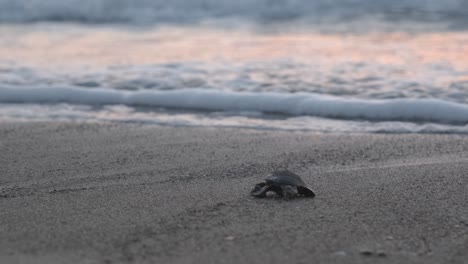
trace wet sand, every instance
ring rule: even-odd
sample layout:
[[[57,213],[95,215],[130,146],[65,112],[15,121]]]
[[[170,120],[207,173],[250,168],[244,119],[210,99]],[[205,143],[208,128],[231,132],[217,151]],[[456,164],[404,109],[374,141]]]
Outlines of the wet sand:
[[[167,127],[133,124],[99,124],[60,122],[34,122],[24,123],[2,122],[0,129],[0,263],[468,263],[468,137],[455,135],[320,134],[308,132],[288,132],[239,129]],[[270,172],[277,169],[289,169],[300,175],[317,194],[316,198],[286,201],[279,199],[255,199],[249,195],[250,188]]]

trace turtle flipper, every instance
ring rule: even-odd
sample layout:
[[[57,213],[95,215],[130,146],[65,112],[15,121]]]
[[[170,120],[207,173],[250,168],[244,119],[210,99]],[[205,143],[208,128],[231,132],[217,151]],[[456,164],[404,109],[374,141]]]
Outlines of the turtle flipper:
[[[266,194],[269,190],[270,192],[271,187],[265,183],[259,183],[255,185],[251,192],[250,192],[252,196],[259,198],[263,198],[266,197]]]
[[[288,200],[295,197],[298,193],[297,187],[296,189],[295,186],[287,185],[282,185],[281,187],[280,185],[281,191],[280,196],[281,196],[286,200]]]
[[[315,197],[315,193],[310,189],[306,187],[302,186],[297,186],[298,194],[301,195],[305,196],[306,197],[313,197],[311,198]]]

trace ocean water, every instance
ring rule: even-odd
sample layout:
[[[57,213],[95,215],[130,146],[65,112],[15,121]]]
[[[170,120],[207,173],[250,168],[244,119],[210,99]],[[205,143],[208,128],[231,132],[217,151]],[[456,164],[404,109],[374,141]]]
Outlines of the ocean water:
[[[326,132],[403,133],[468,133],[468,1],[460,0],[437,1],[433,0],[392,1],[346,0],[329,1],[283,0],[178,0],[168,1],[152,0],[0,0],[0,120],[74,120],[92,122],[137,122],[177,126],[206,126],[285,130],[305,130]]]

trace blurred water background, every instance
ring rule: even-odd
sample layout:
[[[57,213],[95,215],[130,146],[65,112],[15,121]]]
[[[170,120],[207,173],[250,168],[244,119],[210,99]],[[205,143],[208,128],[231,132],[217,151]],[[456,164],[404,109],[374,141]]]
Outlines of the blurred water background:
[[[0,120],[74,120],[94,122],[137,122],[181,126],[212,126],[331,132],[430,133],[468,133],[468,0],[437,0],[386,1],[356,0],[315,1],[297,0],[172,0],[0,0]]]

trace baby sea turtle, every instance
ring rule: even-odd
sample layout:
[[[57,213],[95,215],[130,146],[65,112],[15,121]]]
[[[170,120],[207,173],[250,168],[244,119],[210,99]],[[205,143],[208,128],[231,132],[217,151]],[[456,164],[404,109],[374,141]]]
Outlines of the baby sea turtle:
[[[251,192],[251,195],[258,198],[262,198],[266,197],[267,192],[271,191],[282,197],[286,199],[292,198],[296,196],[313,197],[316,195],[312,190],[310,190],[299,176],[287,170],[281,171],[276,171],[267,177],[264,182],[256,184],[254,188]]]

